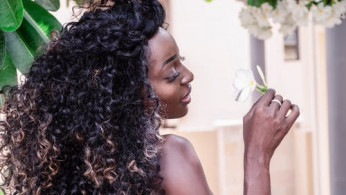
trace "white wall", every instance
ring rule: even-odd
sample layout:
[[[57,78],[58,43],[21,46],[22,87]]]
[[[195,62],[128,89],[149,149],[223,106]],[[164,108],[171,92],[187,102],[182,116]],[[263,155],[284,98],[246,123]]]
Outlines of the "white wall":
[[[240,2],[225,0],[215,0],[210,3],[200,0],[171,0],[169,14],[171,23],[169,28],[175,38],[180,49],[180,54],[187,57],[185,63],[189,69],[191,69],[195,76],[195,80],[192,84],[193,90],[189,114],[184,118],[179,121],[178,129],[206,129],[213,125],[216,120],[241,120],[243,115],[248,111],[250,100],[246,103],[236,103],[234,100],[232,84],[234,74],[237,68],[250,66],[249,42],[249,35],[247,31],[241,27],[238,15],[242,5]]]

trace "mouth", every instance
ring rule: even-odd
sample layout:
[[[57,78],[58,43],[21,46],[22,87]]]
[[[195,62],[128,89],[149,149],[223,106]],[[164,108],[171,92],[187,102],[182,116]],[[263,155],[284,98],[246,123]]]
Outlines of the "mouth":
[[[182,98],[181,102],[184,104],[189,104],[191,102],[191,98],[190,94],[191,92],[191,88],[190,88],[186,95]]]

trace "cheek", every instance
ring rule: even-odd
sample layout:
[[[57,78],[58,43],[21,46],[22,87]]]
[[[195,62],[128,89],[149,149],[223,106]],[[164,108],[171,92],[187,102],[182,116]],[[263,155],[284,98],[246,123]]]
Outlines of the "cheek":
[[[163,85],[158,86],[154,89],[156,94],[162,102],[166,103],[164,104],[178,103],[180,99],[179,92],[179,87],[171,85],[167,85],[161,84]]]

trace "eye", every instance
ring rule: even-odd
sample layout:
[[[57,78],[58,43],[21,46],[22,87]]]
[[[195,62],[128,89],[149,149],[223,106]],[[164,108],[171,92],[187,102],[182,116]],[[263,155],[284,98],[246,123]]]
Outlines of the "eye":
[[[165,78],[169,81],[167,82],[173,82],[176,78],[180,76],[181,73],[179,72],[175,72],[172,76]]]
[[[180,56],[180,61],[185,61],[186,58],[184,56]]]

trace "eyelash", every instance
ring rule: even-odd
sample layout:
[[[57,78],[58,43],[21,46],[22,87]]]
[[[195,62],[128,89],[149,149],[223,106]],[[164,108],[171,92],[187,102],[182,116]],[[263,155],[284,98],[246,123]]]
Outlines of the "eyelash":
[[[168,82],[173,82],[176,78],[180,76],[181,73],[179,72],[177,72],[171,76],[167,78]],[[183,56],[181,56],[179,57],[180,61],[184,61],[186,58]]]
[[[168,82],[173,82],[176,78],[180,76],[181,73],[179,72],[177,72],[171,76],[167,78]]]

